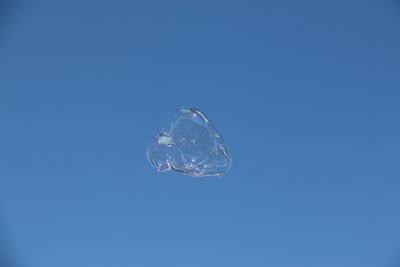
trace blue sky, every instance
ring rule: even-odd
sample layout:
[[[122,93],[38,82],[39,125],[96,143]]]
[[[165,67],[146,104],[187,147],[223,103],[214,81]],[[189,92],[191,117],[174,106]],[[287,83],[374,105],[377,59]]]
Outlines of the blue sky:
[[[353,267],[398,266],[400,259],[400,90],[400,4],[395,1],[293,1],[105,1],[101,0],[39,1],[23,1],[10,5],[3,1],[1,6],[0,54],[0,260],[27,267],[113,266],[232,267],[250,266],[297,267]],[[153,135],[157,133],[172,111],[181,106],[196,106],[206,113],[220,132],[231,152],[235,165],[223,179],[214,178],[199,179],[172,173],[157,174],[146,160],[145,150]]]

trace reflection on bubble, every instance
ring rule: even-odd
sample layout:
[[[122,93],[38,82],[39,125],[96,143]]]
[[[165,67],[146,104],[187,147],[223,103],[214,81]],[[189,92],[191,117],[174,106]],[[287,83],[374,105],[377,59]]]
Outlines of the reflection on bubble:
[[[149,146],[147,152],[147,156],[149,161],[157,171],[164,172],[173,170],[187,175],[200,177],[201,176],[221,175],[227,172],[230,168],[232,164],[232,160],[225,146],[221,137],[213,125],[202,112],[194,108],[181,108],[174,113],[168,124],[168,127],[155,137],[153,141]]]

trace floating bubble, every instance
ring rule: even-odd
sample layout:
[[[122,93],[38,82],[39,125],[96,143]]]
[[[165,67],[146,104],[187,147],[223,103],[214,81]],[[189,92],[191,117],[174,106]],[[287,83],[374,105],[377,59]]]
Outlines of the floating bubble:
[[[161,172],[174,171],[180,172],[187,175],[199,177],[204,176],[222,175],[228,171],[232,164],[232,160],[221,137],[213,125],[202,112],[194,108],[179,108],[173,115],[168,124],[167,128],[157,135],[149,146],[147,152],[147,156],[149,161],[157,171]]]

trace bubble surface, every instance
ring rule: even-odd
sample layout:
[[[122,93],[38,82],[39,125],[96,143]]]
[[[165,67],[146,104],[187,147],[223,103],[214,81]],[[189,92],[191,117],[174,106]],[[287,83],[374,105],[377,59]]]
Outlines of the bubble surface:
[[[167,125],[167,128],[157,135],[150,144],[147,150],[147,157],[149,161],[156,170],[160,172],[176,171],[187,175],[199,177],[206,176],[218,176],[227,172],[231,167],[232,163],[232,159],[219,133],[207,117],[200,110],[193,108],[179,108],[172,116]]]

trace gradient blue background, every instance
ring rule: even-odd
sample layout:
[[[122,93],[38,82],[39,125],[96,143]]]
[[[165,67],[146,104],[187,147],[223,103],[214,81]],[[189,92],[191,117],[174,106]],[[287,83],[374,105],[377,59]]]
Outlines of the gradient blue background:
[[[262,266],[285,267],[353,267],[400,266],[400,4],[395,1],[319,1],[315,0],[297,1],[94,1],[88,0],[7,2],[3,0],[0,38],[0,237],[0,258],[2,266],[63,267],[113,266],[122,267],[255,267]],[[181,106],[196,106],[207,114],[225,139],[234,159],[233,169],[223,178],[198,179],[172,173],[156,173],[145,159],[145,148],[174,109]]]

